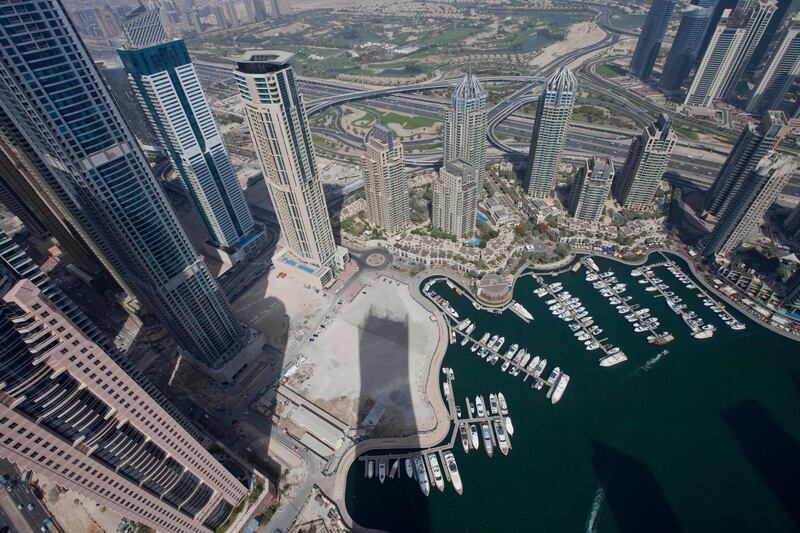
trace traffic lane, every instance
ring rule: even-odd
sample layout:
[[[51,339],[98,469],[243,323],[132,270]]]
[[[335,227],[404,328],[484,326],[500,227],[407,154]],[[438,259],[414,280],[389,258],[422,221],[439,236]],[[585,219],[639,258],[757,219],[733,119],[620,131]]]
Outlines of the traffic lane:
[[[8,497],[13,505],[24,519],[32,531],[40,531],[46,519],[50,518],[42,504],[35,496],[32,489],[25,484],[20,480],[12,489],[9,493],[6,488],[1,489]],[[28,510],[29,504],[33,510]],[[27,493],[24,488],[28,489]]]

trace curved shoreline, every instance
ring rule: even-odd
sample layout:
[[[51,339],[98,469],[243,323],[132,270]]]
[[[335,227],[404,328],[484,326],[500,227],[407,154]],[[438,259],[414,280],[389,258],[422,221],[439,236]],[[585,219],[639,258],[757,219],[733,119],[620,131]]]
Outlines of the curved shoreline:
[[[356,523],[347,510],[345,499],[347,477],[354,461],[360,455],[367,452],[382,449],[423,448],[435,445],[442,441],[450,431],[450,421],[444,401],[439,390],[439,382],[435,378],[441,370],[441,366],[449,345],[448,339],[447,324],[440,311],[426,298],[421,294],[420,287],[427,278],[441,276],[451,280],[466,289],[462,283],[454,278],[452,272],[438,269],[425,271],[425,275],[418,284],[408,284],[413,299],[436,317],[440,335],[436,351],[430,361],[426,383],[426,399],[435,411],[437,421],[433,429],[402,437],[377,437],[354,445],[342,456],[334,481],[334,491],[339,498],[334,499],[343,521],[352,531],[375,532],[382,530],[366,528]],[[640,261],[628,261],[601,253],[575,253],[570,255],[569,264],[582,256],[608,259],[627,266],[642,266],[649,262],[651,255],[660,253],[673,255],[685,262],[694,278],[706,289],[758,325],[796,342],[800,339],[761,321],[753,318],[751,314],[719,292],[695,268],[692,261],[678,252],[668,249],[656,249],[648,252]],[[531,270],[541,274],[547,274],[553,267],[546,270],[527,265],[520,268],[514,276],[511,289],[513,293],[520,275],[526,271]],[[435,398],[435,405],[431,404],[431,398]],[[442,424],[441,414],[447,423]]]

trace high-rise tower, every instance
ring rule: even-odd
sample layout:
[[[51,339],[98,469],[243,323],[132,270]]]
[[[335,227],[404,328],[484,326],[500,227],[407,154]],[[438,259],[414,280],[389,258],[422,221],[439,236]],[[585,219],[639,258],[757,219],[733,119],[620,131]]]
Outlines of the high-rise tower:
[[[475,228],[476,222],[478,169],[463,160],[457,160],[446,163],[440,170],[433,183],[432,218],[433,226],[460,239],[470,237]]]
[[[486,104],[487,94],[473,73],[469,72],[456,88],[453,94],[450,108],[445,110],[443,139],[445,163],[459,159],[467,161],[479,171],[478,188],[478,194],[482,192],[485,179],[487,119],[487,109]]]
[[[728,99],[732,93],[777,8],[776,0],[740,0],[734,10],[725,10],[708,46],[683,104],[697,106],[710,106],[715,99]]]
[[[684,81],[688,76],[700,49],[710,21],[713,14],[713,9],[690,5],[683,12],[680,24],[667,57],[666,62],[660,80],[659,85],[665,93],[672,94],[679,92]]]
[[[595,156],[586,160],[578,175],[572,185],[568,201],[568,205],[571,215],[577,219],[592,222],[599,221],[603,214],[605,202],[609,195],[615,172],[614,164],[609,157],[600,158]]]
[[[136,48],[147,46],[157,43],[166,41],[167,36],[161,23],[158,9],[149,9],[144,5],[140,5],[128,14],[122,24],[122,28],[125,39],[129,47]]]
[[[626,209],[645,210],[651,207],[656,190],[657,191],[676,141],[676,135],[672,128],[671,118],[663,112],[656,122],[646,127],[641,135],[632,141],[624,166],[614,179],[613,192],[619,203]]]
[[[651,5],[636,46],[629,68],[629,73],[642,80],[649,79],[660,49],[663,39],[675,6],[675,0],[652,0]]]
[[[800,15],[795,15],[792,19],[789,26],[780,43],[769,60],[765,69],[747,105],[746,111],[758,116],[770,109],[777,109],[789,89],[800,73]]]
[[[720,219],[712,233],[705,238],[702,244],[703,257],[727,256],[739,246],[756,230],[764,215],[780,194],[797,168],[796,161],[790,157],[784,157],[776,152],[769,152],[758,163],[746,178],[732,205]]]
[[[87,335],[54,299],[62,296],[52,286],[50,295],[31,279],[23,277],[6,263],[4,255],[0,266],[0,379],[4,384],[2,405],[0,409],[0,455],[25,468],[31,469],[135,521],[155,530],[181,532],[213,531],[223,523],[233,508],[247,493],[247,489],[196,440],[196,435],[172,417],[160,395],[153,396],[118,364],[117,359]],[[18,252],[12,260],[20,261]]]
[[[551,76],[539,96],[528,158],[528,167],[524,179],[523,186],[527,194],[535,198],[544,198],[550,196],[553,192],[565,144],[571,116],[577,93],[577,80],[571,71],[563,65],[556,73]]]
[[[253,218],[245,199],[216,123],[183,40],[173,40],[159,43],[150,43],[142,48],[119,49],[118,53],[127,72],[132,87],[161,144],[170,156],[204,223],[213,244],[225,254],[230,262],[236,262],[246,257],[251,257],[263,248],[265,241],[263,232],[255,228]]]
[[[368,209],[368,219],[370,223],[385,230],[388,235],[395,235],[410,225],[410,210],[408,184],[405,172],[403,146],[394,140],[394,134],[390,128],[379,123],[372,127],[366,147],[367,154],[363,156],[361,162]]]
[[[784,114],[778,111],[769,111],[762,117],[760,126],[747,124],[738,138],[705,198],[703,207],[705,211],[716,217],[722,217],[734,201],[741,187],[761,159],[778,145],[788,132],[787,120]]]
[[[290,61],[293,54],[281,51],[250,51],[237,60],[235,74],[251,133],[274,209],[281,227],[283,237],[292,253],[299,259],[327,269],[322,281],[323,285],[332,283],[336,272],[343,268],[344,254],[336,246],[323,192],[303,98],[298,91]]]
[[[168,327],[183,349],[199,362],[212,369],[220,368],[238,353],[245,339],[243,327],[239,324],[204,261],[198,256],[151,171],[140,149],[115,105],[61,4],[56,1],[13,0],[5,3],[0,20],[0,104],[45,168],[52,189],[60,192],[65,207],[85,228],[85,232],[137,297]],[[34,48],[24,45],[32,40],[40,43]],[[58,65],[59,75],[53,75],[53,65]]]

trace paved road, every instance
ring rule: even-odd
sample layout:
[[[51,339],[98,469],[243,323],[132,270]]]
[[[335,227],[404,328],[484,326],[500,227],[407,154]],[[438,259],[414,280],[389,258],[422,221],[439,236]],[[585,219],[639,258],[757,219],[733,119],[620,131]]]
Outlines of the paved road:
[[[36,497],[27,482],[21,480],[19,472],[13,464],[4,459],[0,459],[0,473],[9,477],[11,487],[10,491],[5,487],[0,487],[0,521],[0,526],[7,525],[14,531],[40,531],[46,520],[52,519],[42,504]],[[59,531],[54,523],[48,530],[52,531]],[[33,510],[28,510],[29,504]]]

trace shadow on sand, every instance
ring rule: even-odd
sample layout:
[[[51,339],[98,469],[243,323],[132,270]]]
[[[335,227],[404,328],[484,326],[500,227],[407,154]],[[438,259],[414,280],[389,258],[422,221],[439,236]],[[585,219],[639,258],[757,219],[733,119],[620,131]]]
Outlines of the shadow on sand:
[[[409,328],[407,315],[399,319],[376,315],[372,310],[360,329],[359,340],[361,393],[358,409],[359,438],[398,437],[415,434],[417,430],[412,401],[412,379],[409,358]],[[430,529],[429,499],[420,491],[415,473],[413,480],[407,476],[404,461],[400,459],[394,479],[389,479],[389,474],[396,460],[390,460],[385,463],[386,479],[382,485],[379,480],[379,461],[374,461],[374,478],[364,479],[366,472],[365,463],[357,460],[350,469],[346,500],[349,512],[363,527],[378,528],[387,531],[426,531]],[[417,451],[419,439],[409,438],[407,448],[409,452]],[[373,453],[398,453],[404,450],[392,450]]]

